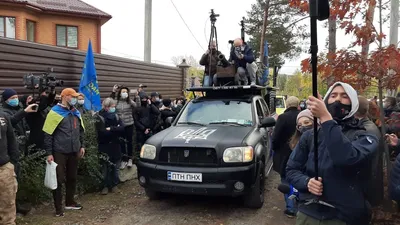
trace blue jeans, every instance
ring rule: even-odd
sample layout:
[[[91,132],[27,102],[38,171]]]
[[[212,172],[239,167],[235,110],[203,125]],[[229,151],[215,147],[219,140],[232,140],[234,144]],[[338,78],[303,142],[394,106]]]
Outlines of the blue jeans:
[[[297,213],[297,205],[294,199],[293,200],[289,199],[290,194],[284,194],[284,198],[286,203],[286,209],[291,212],[293,213]],[[281,178],[281,182],[286,184],[290,184],[284,179],[286,178]]]

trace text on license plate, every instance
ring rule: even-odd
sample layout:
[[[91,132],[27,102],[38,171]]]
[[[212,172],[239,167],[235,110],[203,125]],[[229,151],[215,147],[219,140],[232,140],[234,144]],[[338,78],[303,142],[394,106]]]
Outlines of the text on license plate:
[[[200,173],[188,173],[174,172],[168,171],[167,174],[167,180],[176,181],[196,182],[202,182],[202,174]]]

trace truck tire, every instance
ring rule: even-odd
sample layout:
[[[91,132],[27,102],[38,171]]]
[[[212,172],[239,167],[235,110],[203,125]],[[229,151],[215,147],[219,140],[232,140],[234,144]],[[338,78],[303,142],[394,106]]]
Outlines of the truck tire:
[[[161,193],[159,192],[154,191],[147,188],[145,188],[145,192],[147,197],[148,197],[149,200],[157,200],[161,198]]]
[[[257,178],[254,185],[249,192],[249,193],[244,196],[244,205],[249,208],[251,208],[258,209],[262,207],[264,203],[265,180],[265,167],[264,163],[260,160],[260,166],[259,166]]]

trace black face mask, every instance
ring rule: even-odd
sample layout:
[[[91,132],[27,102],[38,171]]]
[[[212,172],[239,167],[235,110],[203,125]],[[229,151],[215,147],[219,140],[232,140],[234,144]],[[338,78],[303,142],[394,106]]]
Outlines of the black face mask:
[[[347,105],[343,104],[340,102],[335,102],[330,104],[329,105],[328,103],[327,108],[329,112],[332,116],[334,120],[341,120],[349,114],[351,110],[351,105]]]
[[[148,102],[146,101],[142,101],[141,104],[141,106],[146,107],[148,104]]]
[[[300,133],[302,134],[306,132],[308,130],[312,129],[313,127],[313,125],[308,125],[310,126],[301,126],[299,130]]]

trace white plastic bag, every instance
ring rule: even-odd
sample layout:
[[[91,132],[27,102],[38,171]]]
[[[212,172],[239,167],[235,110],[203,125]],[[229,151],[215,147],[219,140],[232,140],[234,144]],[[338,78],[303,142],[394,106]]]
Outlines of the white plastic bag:
[[[56,168],[58,164],[53,161],[52,160],[49,164],[48,161],[46,165],[46,170],[44,183],[45,187],[49,188],[49,189],[53,190],[57,189],[57,179]]]

